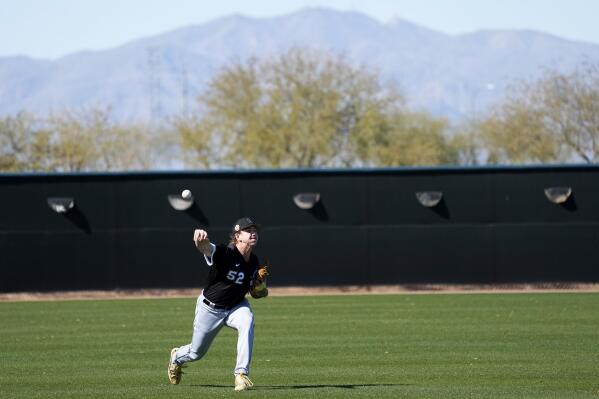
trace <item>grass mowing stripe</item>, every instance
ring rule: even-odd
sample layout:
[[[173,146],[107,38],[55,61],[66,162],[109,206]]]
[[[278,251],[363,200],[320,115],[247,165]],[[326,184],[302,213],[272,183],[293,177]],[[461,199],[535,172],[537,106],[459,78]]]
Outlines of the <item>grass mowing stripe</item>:
[[[333,398],[363,397],[392,398],[594,398],[599,396],[599,295],[591,293],[487,294],[276,297],[251,302],[257,326],[251,374],[257,389],[242,394],[249,397],[297,398],[304,397]],[[234,397],[232,371],[235,361],[236,334],[226,327],[218,336],[205,358],[187,367],[181,385],[169,386],[166,377],[166,364],[171,347],[190,341],[195,299],[164,299],[45,302],[0,302],[0,391],[3,398],[152,398]]]

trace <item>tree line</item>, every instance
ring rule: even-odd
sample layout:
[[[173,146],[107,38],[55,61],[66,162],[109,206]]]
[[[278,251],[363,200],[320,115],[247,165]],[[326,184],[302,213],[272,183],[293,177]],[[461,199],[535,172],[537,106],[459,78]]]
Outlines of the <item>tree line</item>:
[[[94,109],[76,112],[65,111],[42,118],[25,112],[0,118],[0,172],[34,172],[113,171],[157,169],[175,163],[182,167],[207,169],[226,168],[295,168],[356,167],[576,163],[595,163],[599,147],[599,65],[587,62],[568,74],[548,70],[535,82],[516,82],[503,101],[475,119],[453,126],[445,119],[411,109],[400,89],[391,82],[383,82],[378,74],[367,68],[354,66],[342,56],[308,49],[294,48],[272,59],[253,59],[228,65],[214,76],[198,99],[197,108],[191,117],[175,119],[159,128],[137,124],[115,123],[109,109]]]

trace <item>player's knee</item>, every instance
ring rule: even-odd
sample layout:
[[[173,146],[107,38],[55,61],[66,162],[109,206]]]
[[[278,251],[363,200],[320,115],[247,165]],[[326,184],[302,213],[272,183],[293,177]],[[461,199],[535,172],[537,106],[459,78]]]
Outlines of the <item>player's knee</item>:
[[[253,329],[254,327],[254,317],[252,313],[248,313],[243,319],[243,321],[240,326],[239,329],[241,330],[248,331]]]

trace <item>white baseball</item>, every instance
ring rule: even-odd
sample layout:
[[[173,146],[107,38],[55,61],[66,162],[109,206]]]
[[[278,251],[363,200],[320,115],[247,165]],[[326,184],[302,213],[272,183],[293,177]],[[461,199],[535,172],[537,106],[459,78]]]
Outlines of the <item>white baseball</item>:
[[[183,190],[181,194],[182,198],[187,199],[191,198],[192,194],[190,190],[186,189],[184,190]]]

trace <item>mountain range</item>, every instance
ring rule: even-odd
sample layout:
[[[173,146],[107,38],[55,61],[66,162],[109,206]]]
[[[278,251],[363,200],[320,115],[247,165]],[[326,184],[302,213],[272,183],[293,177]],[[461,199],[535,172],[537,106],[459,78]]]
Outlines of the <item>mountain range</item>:
[[[0,57],[0,116],[25,110],[38,114],[65,109],[84,109],[94,107],[109,107],[118,120],[150,122],[194,112],[196,99],[218,70],[232,61],[242,61],[251,56],[268,57],[292,47],[310,47],[342,54],[357,65],[366,65],[379,73],[382,79],[391,79],[398,83],[412,107],[454,120],[480,112],[504,96],[506,88],[517,81],[536,79],[546,69],[568,72],[585,61],[599,61],[599,45],[569,40],[539,32],[522,30],[485,30],[459,35],[448,35],[398,18],[382,23],[361,13],[318,8],[305,8],[294,13],[272,18],[251,18],[241,15],[231,15],[202,24],[189,26],[151,37],[141,38],[108,50],[78,52],[53,60],[32,59],[24,56]]]

